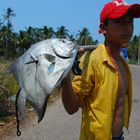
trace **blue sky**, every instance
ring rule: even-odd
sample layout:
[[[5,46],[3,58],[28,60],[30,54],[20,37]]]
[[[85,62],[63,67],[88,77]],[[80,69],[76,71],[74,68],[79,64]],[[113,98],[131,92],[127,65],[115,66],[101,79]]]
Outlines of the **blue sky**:
[[[64,26],[69,30],[69,33],[74,35],[76,34],[86,26],[89,30],[94,40],[96,39],[100,41],[101,42],[103,42],[103,36],[99,34],[98,35],[99,19],[100,12],[104,4],[111,0],[1,0],[0,3],[0,18],[2,18],[2,16],[5,12],[7,8],[11,7],[16,15],[12,20],[14,31],[18,32],[20,30],[25,30],[25,27],[30,27],[28,26],[37,27],[42,27],[46,25],[46,26],[51,27],[55,30],[59,27],[63,25]],[[138,35],[140,32],[140,19],[135,19],[135,25],[134,34]],[[140,0],[127,0],[128,3],[140,3]]]

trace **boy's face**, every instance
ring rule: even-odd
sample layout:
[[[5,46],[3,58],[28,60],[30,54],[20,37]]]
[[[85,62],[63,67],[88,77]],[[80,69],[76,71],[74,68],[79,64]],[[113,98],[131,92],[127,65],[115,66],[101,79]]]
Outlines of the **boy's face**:
[[[132,36],[133,32],[133,18],[130,12],[127,12],[123,17],[116,19],[107,19],[107,26],[106,24],[104,28],[105,32],[105,35],[106,41],[110,41],[108,42],[113,43],[122,47],[127,47],[128,43],[130,40]]]

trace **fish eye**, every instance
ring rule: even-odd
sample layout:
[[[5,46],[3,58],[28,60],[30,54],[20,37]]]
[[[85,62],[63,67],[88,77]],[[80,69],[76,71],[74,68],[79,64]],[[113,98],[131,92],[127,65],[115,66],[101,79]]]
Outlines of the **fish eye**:
[[[65,43],[65,40],[62,40],[63,43]]]

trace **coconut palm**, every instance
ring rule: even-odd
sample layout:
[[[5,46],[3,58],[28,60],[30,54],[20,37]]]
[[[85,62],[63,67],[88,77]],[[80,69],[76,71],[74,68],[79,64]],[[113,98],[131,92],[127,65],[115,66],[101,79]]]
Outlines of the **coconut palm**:
[[[17,45],[17,51],[19,55],[23,54],[30,46],[31,44],[29,43],[31,43],[27,32],[25,31],[19,31],[19,33]]]
[[[3,58],[7,59],[8,55],[7,57],[8,53],[9,52],[7,52],[9,44],[8,45],[10,38],[10,31],[7,26],[3,26],[1,29],[0,36],[1,37],[2,49],[1,47],[3,54]]]
[[[139,43],[139,36],[135,35],[134,36],[131,40],[129,45],[127,49],[128,53],[128,56],[131,62],[132,60],[134,64],[134,61],[136,63],[138,59],[138,55]]]
[[[83,28],[82,31],[79,31],[79,34],[76,35],[78,36],[77,43],[80,45],[87,45],[88,44],[89,45],[88,39],[90,39],[91,42],[92,40],[92,36],[91,38],[90,33],[88,29],[87,28]]]
[[[54,32],[53,28],[50,27],[49,29],[47,26],[44,26],[43,29],[43,39],[48,39],[54,37],[55,32]]]
[[[1,19],[0,20],[0,30],[2,27],[3,23]]]
[[[60,26],[62,27],[57,28],[56,37],[59,38],[68,38],[69,34],[67,33],[69,32],[68,29],[67,30],[64,26]]]
[[[12,27],[11,18],[17,15],[14,14],[14,12],[11,8],[7,8],[7,10],[3,16],[4,17],[3,24],[6,22],[6,26],[5,24],[3,29],[4,33],[3,31],[4,35],[4,39],[5,45],[4,43],[5,47],[4,53],[5,51],[4,56],[5,59],[7,59],[8,55],[7,57],[8,53],[7,51],[8,51],[11,49],[7,47],[10,47],[10,41],[11,43],[10,38],[11,40]]]
[[[4,18],[3,23],[6,22],[7,23],[7,27],[10,29],[12,26],[11,22],[11,18],[16,16],[16,15],[12,9],[11,8],[7,8],[7,10],[3,16]]]
[[[71,41],[75,42],[76,40],[75,41],[75,36],[71,34],[72,35],[68,35],[68,39]]]

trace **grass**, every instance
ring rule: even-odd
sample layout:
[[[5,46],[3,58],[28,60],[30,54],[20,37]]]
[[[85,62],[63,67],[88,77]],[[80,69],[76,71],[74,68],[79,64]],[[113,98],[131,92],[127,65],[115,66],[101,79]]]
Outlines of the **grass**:
[[[128,63],[136,65],[138,64],[138,60],[134,59],[130,59],[130,62]]]
[[[12,75],[6,75],[5,73],[7,68],[11,63],[11,61],[8,61],[0,60],[0,102],[15,94],[17,92],[18,88],[17,82],[16,81]]]
[[[16,81],[12,75],[6,75],[5,73],[7,68],[11,63],[11,61],[6,61],[2,59],[0,59],[0,121],[7,121],[6,117],[14,113],[14,109],[15,110],[13,106],[8,100],[8,98],[16,93],[19,87],[18,86]]]

